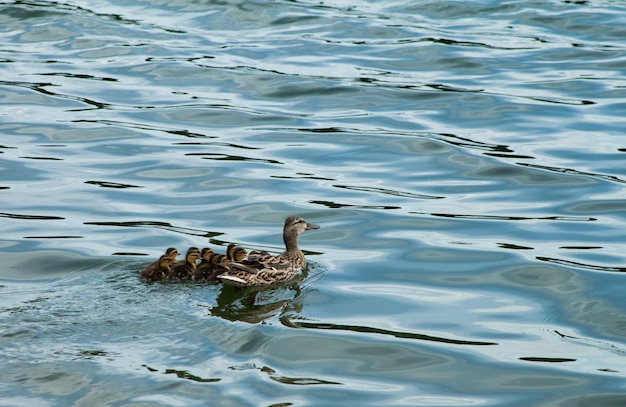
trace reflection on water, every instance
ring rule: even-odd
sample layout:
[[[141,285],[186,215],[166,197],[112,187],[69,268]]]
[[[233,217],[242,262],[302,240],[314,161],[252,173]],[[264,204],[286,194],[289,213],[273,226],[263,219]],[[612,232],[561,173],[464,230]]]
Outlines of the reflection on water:
[[[209,314],[233,321],[240,321],[250,323],[259,323],[276,316],[291,312],[298,313],[302,310],[302,305],[299,298],[302,294],[302,290],[298,286],[297,281],[285,287],[262,289],[245,289],[229,286],[222,286],[219,294],[217,297],[215,306],[211,307]]]
[[[497,343],[460,340],[447,338],[435,337],[427,335],[413,333],[393,331],[365,326],[360,326],[342,325],[323,323],[318,323],[303,321],[291,321],[288,317],[284,317],[280,319],[284,325],[295,328],[320,329],[341,330],[364,333],[370,333],[393,336],[397,338],[423,340],[447,343],[461,345],[497,345]]]
[[[296,1],[206,2],[200,1],[52,2],[4,2],[0,18],[0,168],[2,239],[0,243],[0,357],[6,379],[0,385],[5,405],[211,405],[389,405],[611,406],[623,404],[624,364],[624,179],[624,5],[610,1],[500,2]],[[279,226],[290,213],[317,220],[324,228],[300,241],[310,262],[308,274],[292,284],[257,290],[199,284],[141,283],[137,273],[167,247],[225,247],[229,242],[278,253],[284,247]]]

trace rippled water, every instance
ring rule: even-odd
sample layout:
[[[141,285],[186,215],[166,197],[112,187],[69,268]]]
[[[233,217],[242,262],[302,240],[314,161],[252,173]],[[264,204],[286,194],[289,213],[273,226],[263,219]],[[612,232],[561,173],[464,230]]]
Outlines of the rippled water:
[[[166,405],[333,406],[337,405],[612,406],[626,404],[626,332],[624,295],[626,204],[626,85],[626,6],[620,1],[323,1],[85,1],[66,2],[26,1],[0,2],[0,189],[3,238],[0,242],[0,349],[2,405]],[[209,246],[221,252],[229,242],[280,252],[282,221],[294,213],[322,226],[300,237],[310,263],[306,275],[292,285],[258,291],[189,284],[142,284],[138,271],[167,247]]]

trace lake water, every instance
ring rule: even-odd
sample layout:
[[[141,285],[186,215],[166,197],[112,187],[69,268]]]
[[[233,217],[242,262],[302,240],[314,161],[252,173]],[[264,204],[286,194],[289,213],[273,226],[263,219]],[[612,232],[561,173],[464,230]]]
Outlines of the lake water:
[[[626,3],[611,0],[575,1],[227,1],[95,0],[55,2],[33,0],[0,2],[0,224],[0,350],[2,406],[536,406],[626,406],[626,70]],[[139,282],[139,271],[168,247],[208,246],[222,252],[230,242],[280,253],[282,222],[295,213],[322,227],[302,235],[299,241],[309,260],[308,272],[293,284],[257,291],[217,286]]]

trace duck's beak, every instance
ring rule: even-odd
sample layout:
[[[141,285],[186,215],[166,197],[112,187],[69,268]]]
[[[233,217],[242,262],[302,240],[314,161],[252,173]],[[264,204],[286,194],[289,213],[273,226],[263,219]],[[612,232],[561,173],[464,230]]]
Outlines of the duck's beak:
[[[306,230],[310,230],[319,229],[320,227],[319,225],[311,224],[312,223],[307,223],[305,229]]]

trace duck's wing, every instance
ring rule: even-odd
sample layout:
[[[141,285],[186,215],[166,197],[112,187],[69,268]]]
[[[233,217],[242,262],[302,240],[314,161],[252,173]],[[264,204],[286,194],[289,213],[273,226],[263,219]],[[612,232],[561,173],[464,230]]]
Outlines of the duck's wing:
[[[240,272],[245,272],[251,274],[257,274],[263,270],[274,271],[288,269],[293,267],[293,264],[287,259],[285,259],[280,256],[276,256],[264,251],[254,251],[256,252],[251,252],[242,260],[238,262],[231,261],[228,265],[230,270],[229,274],[234,275]]]
[[[223,282],[225,284],[242,287],[245,286],[249,286],[251,285],[248,281],[236,276],[227,274],[223,274],[216,277]]]
[[[257,274],[259,270],[259,268],[257,268],[255,264],[245,264],[242,262],[229,262],[228,265],[229,270],[228,274],[233,274],[239,272],[245,272],[251,274]]]
[[[273,262],[275,257],[266,251],[254,250],[248,253],[245,258],[239,261],[231,261],[227,264],[230,271],[228,274],[234,275],[240,272],[244,272],[252,274],[257,274],[259,270],[266,268],[269,264]]]
[[[261,264],[265,264],[271,261],[275,256],[271,255],[269,252],[265,251],[258,250],[254,250],[249,252],[246,256],[241,262],[245,264],[253,264],[257,263]]]
[[[232,268],[229,273],[217,276],[224,284],[238,286],[268,286],[276,283],[280,283],[291,280],[296,274],[296,269],[284,267],[280,269],[272,267],[270,268],[264,268],[259,270],[255,273],[251,273],[244,271],[233,272]]]
[[[251,251],[245,258],[238,263],[257,268],[258,269],[275,267],[276,268],[280,268],[289,266],[290,262],[281,255],[273,255],[265,251]]]

